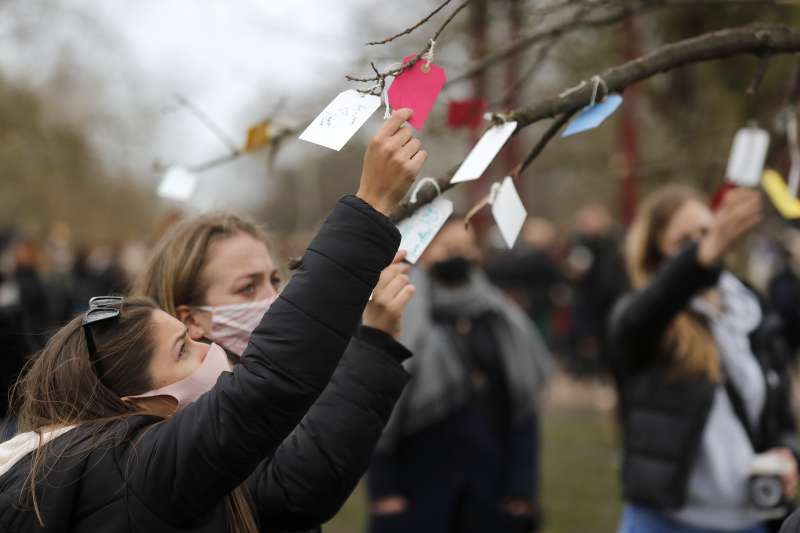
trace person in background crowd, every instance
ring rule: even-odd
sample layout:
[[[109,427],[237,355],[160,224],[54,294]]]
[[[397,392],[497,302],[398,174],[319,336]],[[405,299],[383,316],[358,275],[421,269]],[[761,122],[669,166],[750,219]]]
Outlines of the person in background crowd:
[[[790,228],[785,231],[781,245],[783,257],[778,271],[768,284],[768,294],[770,302],[782,319],[782,333],[792,354],[792,361],[796,360],[800,346],[800,277],[797,273],[800,269],[800,231]]]
[[[128,283],[125,278],[124,272],[118,263],[114,248],[109,245],[99,244],[88,247],[84,247],[78,251],[74,267],[74,274],[75,278],[73,296],[73,314],[85,310],[86,303],[92,295],[103,294],[121,294],[127,287]]]
[[[612,219],[606,207],[599,204],[590,204],[578,210],[575,220],[575,237],[566,259],[566,269],[573,286],[573,304],[569,337],[571,357],[571,369],[580,375],[597,373],[607,366],[608,355],[606,329],[607,318],[615,301],[628,287],[624,265]]]
[[[623,533],[708,533],[715,532],[766,533],[766,513],[757,507],[747,488],[753,467],[764,460],[779,465],[778,495],[793,496],[797,482],[797,437],[790,402],[791,385],[785,371],[785,348],[772,316],[750,289],[723,268],[722,258],[761,218],[761,199],[757,190],[734,189],[728,193],[716,215],[692,188],[671,185],[654,193],[644,202],[628,236],[626,258],[634,290],[616,305],[610,323],[612,367],[618,388],[623,439],[622,487],[626,504],[619,531]]]
[[[421,258],[422,267],[412,271],[411,279],[418,292],[405,314],[402,341],[416,356],[406,367],[414,377],[394,413],[369,469],[370,532],[406,531],[429,533],[505,531],[532,531],[538,516],[538,444],[537,415],[540,394],[551,369],[550,356],[532,323],[519,308],[490,283],[477,265],[479,257],[473,235],[458,222],[447,223]]]
[[[46,291],[38,272],[37,254],[33,242],[10,231],[0,237],[0,345],[3,349],[0,362],[0,419],[7,419],[9,415],[12,388],[28,358],[45,344],[47,328],[51,326],[50,307]],[[13,420],[8,420],[8,424],[4,424],[2,435],[7,436],[13,433],[15,425]]]
[[[357,394],[363,384],[375,380],[376,374],[391,373],[394,362],[406,359],[411,354],[391,336],[399,331],[402,312],[410,296],[407,276],[408,266],[401,263],[402,252],[384,273],[364,313],[362,324],[351,341],[330,383],[281,451],[285,481],[262,511],[274,528],[315,527],[331,518],[345,501],[367,468],[371,454],[383,428],[382,420],[366,415],[381,399],[365,392]],[[251,221],[234,214],[204,215],[176,223],[159,242],[133,288],[133,294],[151,297],[166,311],[184,322],[193,341],[217,343],[225,349],[232,364],[237,362],[255,327],[278,296],[281,280],[272,258],[270,243],[264,231]]]
[[[492,282],[511,293],[544,335],[549,345],[553,346],[555,333],[553,325],[554,313],[564,305],[569,290],[555,255],[557,236],[555,226],[547,220],[539,218],[531,218],[526,221],[520,236],[520,244],[509,253],[486,264],[486,272]]]
[[[37,357],[22,381],[25,401],[21,413],[23,432],[0,446],[0,529],[4,531],[173,531],[249,533],[274,530],[281,518],[270,513],[274,499],[290,484],[315,483],[315,473],[295,469],[303,460],[290,436],[331,379],[383,270],[390,265],[400,242],[399,232],[387,217],[407,191],[427,156],[404,123],[411,117],[411,110],[399,110],[386,122],[368,148],[358,194],[341,199],[306,252],[300,269],[254,330],[233,369],[220,345],[194,341],[185,324],[164,312],[147,298],[99,297],[90,302],[89,310],[56,333]],[[407,378],[398,360],[381,353],[384,363],[365,357],[359,363],[376,369],[349,394],[360,405],[369,405],[358,415],[386,422]],[[337,421],[319,420],[312,431],[323,431]],[[400,279],[398,291],[411,296],[407,280]]]

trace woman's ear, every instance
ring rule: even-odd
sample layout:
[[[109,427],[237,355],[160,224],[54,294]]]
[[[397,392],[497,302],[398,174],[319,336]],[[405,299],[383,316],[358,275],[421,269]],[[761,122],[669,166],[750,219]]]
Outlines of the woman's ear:
[[[198,312],[187,305],[181,305],[176,308],[177,318],[186,326],[191,339],[197,341],[206,338],[210,335],[211,323],[210,313],[203,311]]]

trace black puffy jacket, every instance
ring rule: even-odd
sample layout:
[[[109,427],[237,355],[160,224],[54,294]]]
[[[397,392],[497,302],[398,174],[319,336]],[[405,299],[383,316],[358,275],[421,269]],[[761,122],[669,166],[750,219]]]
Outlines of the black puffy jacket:
[[[373,447],[408,377],[395,357],[351,339],[368,298],[382,270],[390,263],[399,243],[399,232],[387,219],[354,196],[341,199],[306,252],[302,266],[254,332],[240,362],[231,373],[223,373],[213,389],[165,421],[138,415],[112,425],[103,444],[89,453],[71,453],[88,439],[96,439],[89,427],[78,427],[53,441],[45,465],[46,479],[38,484],[39,509],[44,527],[21,492],[30,471],[30,455],[0,478],[0,532],[202,532],[226,532],[224,497],[243,483],[261,532],[311,528],[335,512],[339,506],[313,499],[313,494],[348,493],[367,465]],[[313,403],[329,406],[329,416],[307,417],[298,425]],[[347,433],[356,417],[371,430],[355,438]],[[317,467],[322,461],[339,466],[339,480]],[[326,388],[346,392],[347,400],[335,394],[319,395]],[[346,358],[339,361],[349,342],[353,342]],[[334,442],[348,438],[350,447]]]
[[[678,313],[687,309],[692,297],[716,284],[721,271],[705,268],[697,261],[697,245],[692,245],[664,265],[647,286],[623,298],[616,306],[610,322],[612,367],[620,396],[620,415],[623,432],[622,486],[626,501],[663,510],[679,508],[685,503],[688,481],[701,444],[702,433],[711,410],[716,384],[706,377],[681,377],[674,372],[674,353],[664,341],[665,332]],[[750,337],[752,351],[764,371],[767,395],[759,427],[753,429],[757,452],[784,445],[797,454],[795,423],[790,404],[791,385],[787,375],[785,346],[779,333],[780,324],[766,311],[762,322]],[[689,312],[695,319],[705,324],[701,315]]]

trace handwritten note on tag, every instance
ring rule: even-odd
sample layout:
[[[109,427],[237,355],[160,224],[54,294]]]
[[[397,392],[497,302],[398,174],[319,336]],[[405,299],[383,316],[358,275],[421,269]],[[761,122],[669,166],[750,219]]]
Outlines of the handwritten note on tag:
[[[507,176],[503,181],[492,203],[492,214],[505,241],[509,249],[513,247],[526,220],[527,216],[527,212],[515,187],[513,178]]]
[[[795,219],[800,218],[800,200],[792,195],[786,183],[783,179],[780,174],[772,170],[765,170],[762,177],[762,186],[773,204],[778,211],[784,218],[791,219]]]
[[[418,130],[422,129],[433,106],[447,79],[444,69],[432,63],[428,64],[425,59],[420,59],[410,68],[401,73],[392,83],[387,92],[389,103],[393,109],[410,108],[415,112],[408,122]],[[404,64],[412,60],[415,56],[404,57]]]
[[[457,170],[450,183],[455,183],[479,179],[504,145],[516,129],[517,122],[510,121],[497,126],[494,126],[487,130]]]
[[[381,105],[381,100],[378,96],[363,94],[351,89],[340,93],[312,122],[299,137],[302,140],[321,145],[334,150],[339,151]]]
[[[442,197],[437,197],[434,201],[422,207],[411,216],[397,224],[402,237],[399,249],[407,252],[406,260],[414,265],[453,212],[454,208],[452,201]]]
[[[738,185],[748,187],[754,187],[758,185],[763,171],[769,144],[769,134],[763,129],[751,127],[738,130],[734,139],[726,170],[726,179]]]
[[[613,114],[622,103],[623,99],[621,95],[617,94],[610,94],[604,101],[585,108],[573,119],[564,131],[561,136],[566,137],[595,128],[604,122],[606,118]]]
[[[193,194],[197,184],[197,177],[185,168],[180,166],[172,166],[167,169],[157,189],[157,193],[160,197],[170,199],[181,201],[187,201]]]

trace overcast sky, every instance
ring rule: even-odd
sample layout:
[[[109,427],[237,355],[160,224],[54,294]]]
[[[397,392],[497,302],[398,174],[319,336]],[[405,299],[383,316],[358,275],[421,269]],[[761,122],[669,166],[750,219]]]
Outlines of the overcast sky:
[[[242,142],[248,125],[264,117],[280,98],[287,98],[286,111],[296,116],[320,110],[326,101],[348,86],[343,78],[365,55],[364,39],[384,36],[388,28],[400,29],[424,15],[430,1],[420,0],[375,8],[379,3],[368,0],[306,0],[302,3],[267,0],[139,0],[135,2],[119,0],[18,0],[8,2],[0,13],[0,73],[39,87],[53,87],[54,78],[64,79],[59,96],[59,112],[73,117],[93,117],[96,123],[92,138],[105,158],[154,183],[151,162],[193,164],[225,153],[225,148],[185,110],[175,109],[173,94],[182,93],[209,115],[237,141]],[[201,188],[199,202],[211,195],[223,205],[258,201],[263,193],[263,163],[241,161],[211,173],[206,180],[225,183],[225,187]]]

